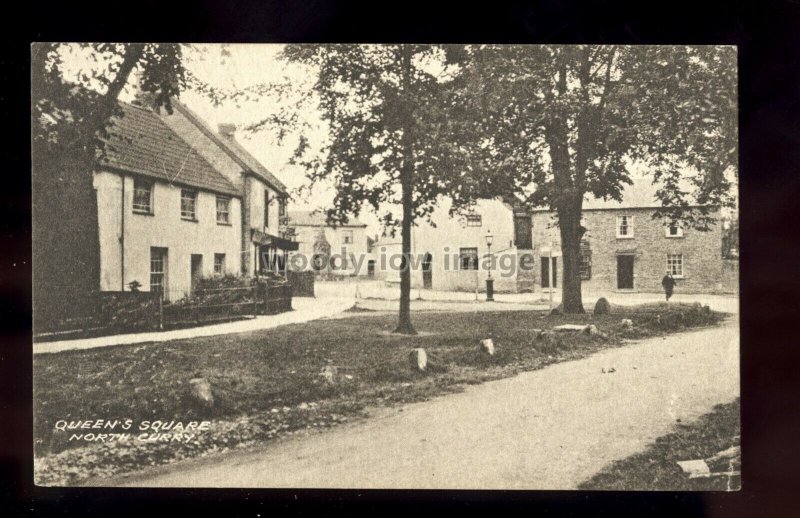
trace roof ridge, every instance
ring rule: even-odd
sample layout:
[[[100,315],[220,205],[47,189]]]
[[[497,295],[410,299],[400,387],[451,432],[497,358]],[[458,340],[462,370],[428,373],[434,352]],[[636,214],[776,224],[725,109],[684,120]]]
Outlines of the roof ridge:
[[[173,99],[173,105],[180,111],[193,123],[206,134],[220,147],[244,169],[258,176],[278,190],[288,192],[288,188],[254,156],[242,146],[239,142],[234,139],[230,143],[215,130],[189,107],[177,99]],[[251,159],[264,169],[270,177],[267,177],[259,171],[255,171],[251,165],[240,156],[240,152],[246,154]],[[236,144],[239,149],[232,149],[232,144]]]

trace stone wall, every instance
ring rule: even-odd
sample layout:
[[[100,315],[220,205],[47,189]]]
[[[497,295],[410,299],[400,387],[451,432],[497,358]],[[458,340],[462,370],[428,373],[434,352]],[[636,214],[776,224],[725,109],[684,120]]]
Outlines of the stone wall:
[[[617,290],[617,255],[630,255],[634,257],[634,291],[647,292],[662,292],[661,280],[667,270],[667,254],[681,254],[683,258],[683,277],[677,279],[676,293],[724,292],[731,283],[725,280],[724,262],[721,255],[722,230],[719,223],[706,232],[685,228],[681,237],[668,237],[662,219],[653,219],[653,209],[638,209],[590,210],[584,211],[583,225],[588,229],[586,236],[591,252],[591,278],[583,282],[583,290],[602,291]],[[551,212],[536,212],[534,216],[534,254],[537,264],[541,264],[541,258],[548,255],[547,250],[552,245],[552,255],[558,262],[558,290],[563,285],[563,261],[561,257],[559,231]],[[631,215],[633,223],[633,236],[628,238],[617,237],[617,216]],[[541,285],[541,279],[537,279],[536,285]]]

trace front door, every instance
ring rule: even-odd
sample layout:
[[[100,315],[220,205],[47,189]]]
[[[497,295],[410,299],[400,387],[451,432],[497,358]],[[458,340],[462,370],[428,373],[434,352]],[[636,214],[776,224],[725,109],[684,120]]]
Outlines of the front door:
[[[557,289],[557,278],[558,274],[557,257],[542,256],[540,261],[541,267],[541,284],[542,288],[550,288],[551,269],[552,271],[552,287]]]
[[[634,255],[617,255],[617,289],[634,289]]]
[[[198,280],[202,277],[202,262],[203,256],[199,254],[191,254],[191,292],[194,293],[197,285]]]
[[[424,289],[432,289],[432,255],[427,252],[423,259],[422,266],[423,281],[423,285]]]

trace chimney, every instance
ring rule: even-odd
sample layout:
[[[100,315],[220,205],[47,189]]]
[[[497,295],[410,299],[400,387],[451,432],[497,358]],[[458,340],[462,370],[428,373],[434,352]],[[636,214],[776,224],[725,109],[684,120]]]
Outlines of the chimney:
[[[218,131],[222,136],[230,138],[234,138],[236,130],[236,125],[228,123],[218,124]]]

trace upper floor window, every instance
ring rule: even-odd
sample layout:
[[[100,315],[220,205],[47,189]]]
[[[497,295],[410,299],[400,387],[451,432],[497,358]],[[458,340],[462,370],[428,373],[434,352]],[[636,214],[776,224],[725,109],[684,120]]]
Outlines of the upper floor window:
[[[353,230],[344,230],[343,233],[343,243],[346,244],[352,244],[354,241]]]
[[[217,195],[216,200],[216,219],[218,224],[230,224],[230,198],[228,197]]]
[[[462,270],[478,270],[478,248],[460,248],[459,253],[459,268]]]
[[[683,229],[681,224],[679,221],[665,218],[665,233],[666,237],[683,237]]]
[[[470,213],[465,216],[466,222],[468,227],[478,227],[482,226],[482,215],[474,213]]]
[[[634,238],[633,217],[629,215],[623,215],[621,216],[617,216],[616,221],[616,238]]]
[[[133,211],[137,213],[152,214],[152,197],[153,183],[144,180],[134,179]]]
[[[264,227],[269,227],[269,206],[271,201],[270,194],[269,190],[264,190]]]
[[[181,189],[181,215],[182,219],[195,221],[197,219],[196,215],[197,195],[197,191],[188,189]]]
[[[286,222],[287,215],[286,211],[287,205],[285,196],[279,199],[279,217],[281,220],[281,222],[285,224]]]

